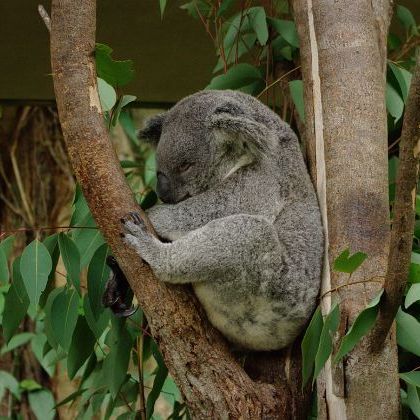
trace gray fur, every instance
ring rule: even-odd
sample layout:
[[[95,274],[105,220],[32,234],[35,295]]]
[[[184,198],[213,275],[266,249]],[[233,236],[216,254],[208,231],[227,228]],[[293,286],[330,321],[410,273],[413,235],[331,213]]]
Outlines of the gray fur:
[[[289,126],[258,100],[248,95],[233,91],[203,91],[183,99],[164,115],[154,119],[140,134],[152,133],[155,140],[158,120],[162,131],[157,144],[157,170],[166,176],[167,188],[175,204],[156,205],[147,212],[160,237],[173,242],[163,242],[149,235],[142,226],[129,221],[125,224],[127,231],[126,242],[135,248],[162,281],[173,283],[191,283],[211,322],[232,342],[244,348],[255,350],[272,350],[282,348],[294,340],[308,320],[315,306],[320,282],[323,247],[323,235],[317,199],[301,154],[297,138]]]

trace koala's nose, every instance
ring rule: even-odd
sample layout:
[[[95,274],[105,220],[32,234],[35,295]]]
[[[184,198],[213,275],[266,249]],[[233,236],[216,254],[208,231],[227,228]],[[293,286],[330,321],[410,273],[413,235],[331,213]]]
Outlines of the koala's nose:
[[[170,186],[170,182],[167,176],[160,172],[158,172],[157,177],[157,186],[156,191],[158,196],[164,203],[173,204],[175,203],[174,197]]]

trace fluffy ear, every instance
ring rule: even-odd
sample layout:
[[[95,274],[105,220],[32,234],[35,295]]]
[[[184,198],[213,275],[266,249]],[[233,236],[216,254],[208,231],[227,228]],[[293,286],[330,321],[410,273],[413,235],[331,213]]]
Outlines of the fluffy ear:
[[[210,127],[215,132],[217,140],[228,150],[233,150],[235,155],[242,157],[243,161],[252,162],[260,159],[271,152],[273,147],[272,145],[273,139],[265,125],[245,115],[238,105],[228,103],[217,108],[211,118]]]
[[[157,145],[159,141],[161,135],[163,123],[165,118],[165,113],[161,113],[163,114],[158,114],[152,117],[146,121],[145,127],[137,132],[138,138],[142,139],[154,145]]]

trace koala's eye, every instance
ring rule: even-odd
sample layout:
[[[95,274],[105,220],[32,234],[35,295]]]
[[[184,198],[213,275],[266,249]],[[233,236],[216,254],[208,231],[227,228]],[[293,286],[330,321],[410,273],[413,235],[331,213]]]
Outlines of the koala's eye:
[[[188,171],[194,164],[190,162],[187,162],[183,163],[183,164],[179,166],[179,169],[178,167],[180,173],[184,173]]]

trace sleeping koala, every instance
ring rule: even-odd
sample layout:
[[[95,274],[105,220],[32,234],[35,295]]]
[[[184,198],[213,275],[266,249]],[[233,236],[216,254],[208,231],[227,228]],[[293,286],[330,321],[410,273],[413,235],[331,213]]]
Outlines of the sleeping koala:
[[[320,284],[323,249],[323,233],[317,199],[303,160],[297,139],[291,128],[266,106],[251,96],[234,91],[202,91],[184,99],[164,114],[153,117],[138,135],[156,145],[157,169],[157,193],[164,204],[154,206],[148,211],[148,215],[159,236],[164,242],[150,235],[138,215],[132,213],[123,219],[126,243],[135,249],[161,281],[178,284],[191,283],[212,324],[229,340],[241,348],[253,350],[275,350],[286,346],[294,340],[308,320],[315,306]]]

